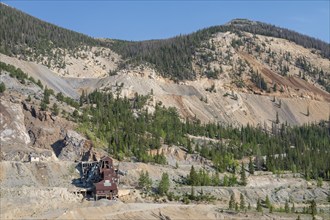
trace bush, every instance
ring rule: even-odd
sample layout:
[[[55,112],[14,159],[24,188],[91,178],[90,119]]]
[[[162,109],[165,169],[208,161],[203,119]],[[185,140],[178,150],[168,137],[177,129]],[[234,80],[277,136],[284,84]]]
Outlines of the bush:
[[[6,87],[3,81],[2,83],[1,81],[0,86],[0,93],[3,93],[6,89]]]
[[[56,103],[54,103],[52,109],[53,114],[56,116],[59,114],[59,109]]]

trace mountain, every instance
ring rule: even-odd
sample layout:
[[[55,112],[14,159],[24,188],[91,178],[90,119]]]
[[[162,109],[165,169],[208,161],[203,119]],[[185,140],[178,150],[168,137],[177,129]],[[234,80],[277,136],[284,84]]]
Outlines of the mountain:
[[[90,218],[201,219],[235,218],[239,219],[272,218],[296,219],[299,215],[304,219],[329,217],[330,143],[329,105],[330,101],[330,73],[329,44],[293,31],[260,22],[243,19],[235,19],[226,24],[202,29],[190,34],[177,36],[169,39],[132,42],[114,39],[97,39],[47,23],[1,3],[0,8],[0,148],[0,218],[86,219]],[[93,200],[91,188],[81,187],[81,161],[88,162],[98,160],[105,155],[111,155],[120,173],[119,201]]]
[[[143,95],[153,92],[153,103],[161,102],[167,106],[175,106],[183,118],[198,118],[204,122],[211,121],[220,121],[231,124],[269,124],[278,110],[282,120],[292,124],[299,124],[327,118],[330,86],[329,44],[293,31],[260,22],[238,19],[232,20],[226,24],[202,29],[191,34],[174,37],[169,39],[135,42],[107,39],[96,39],[47,23],[1,3],[1,30],[0,34],[1,44],[1,61],[19,67],[54,90],[75,98],[84,90],[89,92],[95,89],[106,91],[115,91],[118,83],[122,83],[121,94],[132,98],[136,92]],[[307,111],[308,107],[313,113],[308,118],[299,112]],[[279,101],[283,102],[285,109],[275,107]],[[321,111],[314,111],[313,106]],[[60,79],[55,80],[56,74]]]

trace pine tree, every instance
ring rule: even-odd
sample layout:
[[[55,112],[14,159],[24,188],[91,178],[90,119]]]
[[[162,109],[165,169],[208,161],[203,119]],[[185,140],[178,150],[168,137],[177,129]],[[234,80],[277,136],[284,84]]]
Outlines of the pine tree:
[[[148,171],[144,172],[142,171],[140,174],[138,182],[139,187],[146,191],[146,192],[150,192],[149,191],[152,185],[152,181],[150,177],[149,178],[149,174]]]
[[[223,186],[229,186],[229,181],[227,175],[224,175],[223,184]]]
[[[3,81],[2,83],[1,81],[0,86],[0,93],[3,93],[6,89],[6,87]]]
[[[167,173],[163,173],[161,179],[160,183],[159,181],[158,191],[161,196],[162,196],[168,192],[170,185],[169,179],[169,175]]]
[[[311,203],[310,208],[312,216],[315,216],[317,213],[317,206],[315,200],[312,200]]]
[[[188,153],[190,154],[194,153],[193,152],[190,139],[188,139],[187,148]]]
[[[195,200],[195,193],[194,186],[191,186],[190,200]]]
[[[56,103],[53,103],[52,110],[53,113],[56,117],[59,113],[59,109]]]
[[[193,186],[197,186],[199,184],[199,180],[197,172],[195,170],[194,166],[192,166],[190,172],[188,180],[189,184]]]
[[[236,201],[235,203],[235,211],[238,211],[239,209],[238,203]]]
[[[257,202],[257,206],[256,210],[259,212],[262,212],[262,208],[260,198],[258,198]]]
[[[46,85],[44,92],[43,102],[46,102],[44,103],[49,104],[50,102],[49,101],[50,91],[47,87]]]
[[[235,203],[235,198],[233,193],[230,198],[229,205],[229,209],[233,210],[232,209],[234,208],[236,201]]]
[[[254,173],[254,165],[252,161],[252,157],[250,157],[249,160],[249,173],[253,175]]]
[[[317,180],[317,187],[322,187],[323,185],[323,179],[320,177],[318,177]]]
[[[270,208],[271,205],[268,195],[266,195],[265,203],[268,209],[269,208]]]
[[[245,208],[245,202],[243,194],[241,192],[240,197],[240,210],[244,210]]]
[[[278,112],[276,112],[276,119],[275,123],[278,124],[280,123]]]
[[[241,184],[245,186],[247,185],[247,180],[246,176],[243,161],[241,164]]]
[[[43,89],[43,85],[39,79],[37,82],[37,84],[41,89]]]
[[[46,111],[48,107],[46,103],[43,101],[41,101],[40,106],[40,110],[42,111]]]
[[[289,213],[290,212],[289,205],[288,201],[286,200],[285,204],[285,208],[284,208],[286,213]]]

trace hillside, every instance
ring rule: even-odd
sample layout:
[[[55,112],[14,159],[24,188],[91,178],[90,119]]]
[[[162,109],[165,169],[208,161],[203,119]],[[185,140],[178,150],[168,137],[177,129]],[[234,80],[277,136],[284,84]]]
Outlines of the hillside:
[[[329,44],[293,31],[260,22],[236,19],[222,25],[206,28],[187,35],[177,36],[169,39],[134,42],[110,39],[97,39],[50,24],[1,3],[0,8],[0,176],[0,218],[87,219],[92,218],[121,219],[298,219],[328,219],[330,203],[330,149],[330,65]],[[109,201],[105,198],[95,202],[89,187],[80,185],[81,161],[98,161],[103,155],[110,155],[120,172],[118,200]]]

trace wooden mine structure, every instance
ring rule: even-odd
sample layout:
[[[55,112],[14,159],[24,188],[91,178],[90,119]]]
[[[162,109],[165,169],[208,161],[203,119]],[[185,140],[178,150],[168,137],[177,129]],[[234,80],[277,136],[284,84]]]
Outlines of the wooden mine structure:
[[[94,199],[96,200],[103,197],[109,199],[116,199],[118,196],[118,187],[119,181],[118,168],[114,166],[113,161],[109,156],[103,156],[99,161],[87,162],[81,162],[81,167],[82,175],[81,179],[83,183],[84,187],[88,188],[88,191],[92,191]]]
[[[119,178],[117,173],[118,169],[115,169],[113,165],[113,160],[109,157],[103,157],[100,162],[100,175],[102,179],[100,182],[94,183],[93,193],[94,193],[96,201],[99,197],[104,197],[106,198],[113,199],[117,198],[118,194],[118,188],[117,186],[119,182]]]

